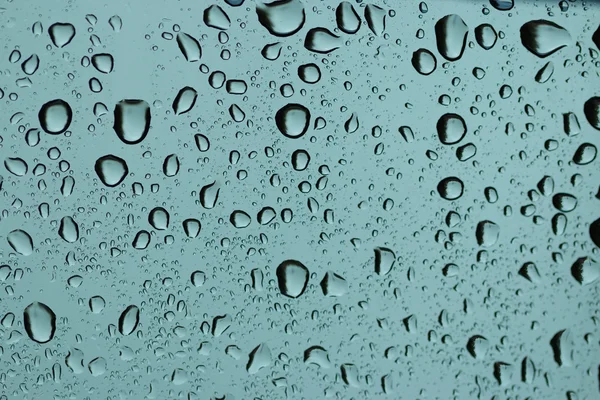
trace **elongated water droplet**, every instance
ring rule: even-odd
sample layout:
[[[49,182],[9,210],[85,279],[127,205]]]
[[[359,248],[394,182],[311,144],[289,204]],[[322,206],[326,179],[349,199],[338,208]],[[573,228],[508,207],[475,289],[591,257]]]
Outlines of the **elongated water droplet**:
[[[395,253],[391,249],[383,247],[376,247],[374,250],[375,257],[374,268],[375,272],[379,275],[386,275],[390,272],[394,265],[396,260]]]
[[[133,333],[137,327],[139,323],[140,312],[138,307],[134,305],[129,305],[121,314],[118,321],[118,330],[122,335],[127,336]]]
[[[74,221],[72,217],[68,216],[62,218],[60,223],[59,230],[59,234],[62,239],[69,243],[75,243],[79,238],[79,229],[78,224]]]
[[[489,24],[481,24],[475,28],[475,35],[477,43],[485,50],[490,50],[495,44],[497,40],[497,33],[493,26]]]
[[[142,250],[147,248],[150,242],[151,238],[151,236],[149,232],[145,230],[140,230],[136,235],[133,240],[132,245],[135,249]]]
[[[577,198],[571,194],[565,193],[558,193],[553,196],[552,202],[555,208],[560,211],[564,212],[568,212],[572,211],[576,208],[577,204]]]
[[[378,6],[372,4],[368,4],[365,8],[364,14],[367,25],[372,32],[377,36],[382,36],[385,29],[386,19],[387,14],[385,10]]]
[[[196,219],[191,218],[183,221],[182,225],[185,233],[188,238],[195,238],[199,235],[201,228],[201,222]]]
[[[465,49],[468,30],[467,26],[460,16],[453,13],[442,18],[436,23],[435,28],[436,40],[439,53],[446,59],[449,61],[455,61],[461,58]]]
[[[176,175],[179,171],[180,167],[180,163],[179,159],[176,154],[171,154],[166,157],[163,163],[163,171],[164,175],[168,177],[172,177]]]
[[[24,327],[30,339],[41,344],[46,343],[52,340],[56,331],[56,316],[52,309],[43,303],[37,302],[33,302],[24,309]]]
[[[495,8],[498,10],[502,11],[506,11],[511,10],[514,6],[514,0],[490,0],[490,4]]]
[[[277,60],[279,57],[281,53],[282,45],[280,42],[274,42],[276,43],[271,43],[264,46],[261,52],[262,56],[266,59],[272,61]]]
[[[198,94],[196,90],[188,86],[186,86],[179,91],[174,100],[172,106],[173,110],[177,116],[188,112],[192,109],[195,104]]]
[[[584,143],[579,146],[574,155],[573,158],[574,163],[578,165],[587,165],[595,160],[597,154],[597,150],[596,146],[590,143]]]
[[[28,75],[32,75],[36,72],[39,67],[40,61],[39,57],[35,54],[33,54],[22,63],[21,66],[23,72]]]
[[[28,170],[28,165],[22,158],[16,157],[9,157],[4,160],[4,165],[7,171],[16,176],[21,177],[27,174]]]
[[[33,241],[30,235],[26,231],[19,229],[12,231],[8,233],[7,238],[8,243],[13,250],[19,254],[24,256],[28,256],[32,254],[34,249],[33,245]]]
[[[347,1],[343,1],[336,7],[336,22],[339,29],[343,32],[347,34],[355,34],[359,30],[361,23],[360,19],[358,14],[351,3]]]
[[[150,106],[145,100],[122,100],[115,105],[114,114],[114,123],[113,128],[119,138],[126,144],[136,144],[144,140],[148,133],[150,126],[151,119]]]
[[[546,83],[552,76],[554,72],[554,65],[552,61],[548,61],[537,73],[535,77],[535,80],[539,83]]]
[[[342,44],[340,37],[334,34],[326,28],[320,27],[309,29],[306,35],[304,43],[304,47],[308,50],[316,53],[325,54],[329,53],[339,48]]]
[[[571,37],[568,31],[564,28],[551,21],[541,19],[530,21],[521,26],[520,31],[521,42],[525,48],[538,57],[544,58],[552,54],[571,43]]]
[[[195,38],[190,35],[186,33],[180,32],[177,36],[176,40],[179,48],[185,58],[187,62],[196,62],[200,60],[202,55],[202,51],[201,47],[199,43]]]
[[[203,16],[203,20],[206,26],[217,29],[221,30],[225,30],[229,28],[231,24],[230,18],[220,6],[213,4],[204,10]]]
[[[584,113],[587,119],[591,126],[600,131],[600,98],[598,95],[587,100],[584,105]]]
[[[215,181],[202,187],[200,191],[200,202],[203,207],[207,209],[211,209],[214,208],[218,200],[220,190],[220,186]]]
[[[494,245],[497,241],[499,237],[500,232],[500,228],[497,224],[493,222],[488,220],[484,220],[477,224],[476,233],[476,238],[479,245],[483,247],[490,247]]]

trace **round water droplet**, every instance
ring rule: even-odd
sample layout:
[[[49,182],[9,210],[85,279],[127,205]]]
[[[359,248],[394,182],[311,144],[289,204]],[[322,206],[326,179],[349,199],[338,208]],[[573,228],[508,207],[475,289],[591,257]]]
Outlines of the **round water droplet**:
[[[273,221],[276,217],[277,214],[276,214],[275,210],[271,207],[264,207],[258,212],[257,217],[257,221],[262,225],[267,225]]]
[[[573,156],[573,160],[576,164],[581,165],[587,165],[595,160],[597,154],[597,150],[596,146],[590,143],[585,143],[580,145]]]
[[[318,82],[321,78],[321,72],[318,66],[313,63],[308,63],[310,64],[305,64],[298,67],[298,75],[303,82],[310,84],[314,84]]]
[[[308,109],[302,105],[293,103],[286,105],[277,111],[275,118],[276,124],[280,132],[286,137],[294,139],[302,137],[307,132],[310,122],[311,115]]]
[[[51,134],[59,134],[65,132],[70,125],[72,118],[72,110],[69,104],[63,100],[57,99],[48,102],[41,106],[38,116],[40,125],[45,132]]]
[[[564,28],[551,21],[541,19],[527,22],[520,29],[520,35],[523,46],[532,53],[540,58],[544,58],[550,55],[571,43],[571,37],[568,31]]]
[[[251,219],[250,215],[243,211],[240,210],[236,210],[231,213],[230,217],[230,221],[233,226],[239,229],[248,227],[251,223]]]
[[[295,260],[286,260],[277,267],[276,273],[278,280],[278,286],[282,295],[292,298],[296,298],[302,295],[307,287],[309,276],[309,272],[306,266],[300,262]]]
[[[483,247],[490,247],[494,245],[497,241],[499,237],[500,230],[499,226],[495,223],[488,220],[478,222],[476,230],[476,238],[479,245]]]
[[[206,280],[206,276],[204,272],[200,271],[194,271],[191,275],[190,280],[192,284],[196,287],[200,287],[204,284]]]
[[[415,51],[412,56],[412,64],[416,71],[423,75],[428,75],[434,72],[437,66],[437,62],[435,57],[432,52],[426,49],[422,48]]]
[[[162,207],[156,207],[151,210],[149,214],[148,221],[152,227],[157,230],[165,230],[169,227],[170,216],[166,209]]]
[[[46,305],[39,302],[33,302],[24,309],[24,327],[30,339],[41,344],[46,343],[53,339],[56,329],[56,314]]]
[[[562,212],[568,212],[572,211],[576,208],[577,204],[577,198],[571,194],[565,193],[557,193],[552,197],[552,202],[555,208]]]
[[[139,316],[140,312],[138,307],[134,305],[130,305],[123,311],[119,318],[118,323],[118,330],[122,335],[127,336],[133,333],[137,327],[139,323]]]
[[[440,181],[437,187],[438,192],[443,199],[450,200],[454,200],[458,199],[462,196],[464,187],[463,182],[459,178],[455,177],[447,177]]]
[[[439,139],[443,144],[450,145],[460,142],[466,134],[467,129],[465,121],[459,114],[448,113],[439,118],[437,125],[437,131]]]
[[[594,260],[588,257],[581,257],[573,264],[571,270],[572,274],[576,281],[582,285],[588,285],[593,283],[600,278],[600,263],[598,263]]]
[[[301,29],[305,22],[306,17],[303,3],[299,0],[278,0],[268,3],[264,3],[258,2],[256,6],[256,11],[260,24],[268,30],[273,36],[284,37],[293,35]]]
[[[136,144],[144,140],[150,128],[151,116],[149,104],[143,100],[122,100],[115,105],[114,114],[114,123],[113,128],[119,138],[126,144]]]
[[[91,312],[96,314],[101,313],[105,306],[106,302],[103,297],[99,296],[94,296],[89,299],[89,307]]]
[[[107,53],[100,53],[92,56],[91,60],[94,67],[101,73],[108,74],[113,71],[114,64],[114,60],[112,55]]]
[[[26,231],[19,229],[9,232],[7,236],[7,240],[11,248],[19,254],[24,256],[28,256],[32,254],[34,249],[33,246],[33,242],[31,237]]]
[[[493,26],[489,24],[481,24],[475,28],[475,35],[477,43],[484,49],[487,50],[491,49],[495,44],[497,40],[497,33]]]
[[[129,172],[127,164],[125,160],[113,155],[106,155],[98,159],[95,164],[95,169],[96,173],[104,185],[111,187],[118,186],[125,178]]]

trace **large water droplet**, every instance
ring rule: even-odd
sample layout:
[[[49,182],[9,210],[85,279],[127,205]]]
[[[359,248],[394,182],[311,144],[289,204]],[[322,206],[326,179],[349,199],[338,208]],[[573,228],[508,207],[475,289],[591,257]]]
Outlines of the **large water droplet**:
[[[176,175],[179,171],[180,167],[180,163],[179,159],[176,154],[171,154],[166,157],[163,163],[163,171],[164,175],[168,177],[172,177]]]
[[[438,50],[443,57],[449,61],[455,61],[461,58],[465,49],[468,30],[467,26],[460,16],[454,14],[450,14],[440,19],[435,26],[436,39]]]
[[[310,122],[311,115],[309,110],[305,106],[298,104],[292,103],[286,105],[277,111],[275,118],[276,124],[279,130],[284,136],[294,139],[301,137],[307,132]]]
[[[188,238],[195,238],[199,235],[201,228],[201,222],[196,219],[191,218],[183,221],[182,225],[185,233]]]
[[[358,14],[351,3],[347,1],[341,1],[336,10],[336,22],[339,29],[343,32],[349,34],[355,34],[359,30],[361,23],[360,19]]]
[[[590,224],[589,232],[592,242],[598,247],[600,247],[600,218]]]
[[[278,280],[279,291],[285,296],[292,298],[297,298],[303,294],[307,286],[309,277],[309,272],[306,266],[300,262],[295,260],[286,260],[277,267],[276,273]]]
[[[475,35],[477,43],[484,49],[487,50],[491,49],[495,44],[497,40],[497,33],[493,26],[489,24],[481,24],[475,28]]]
[[[390,272],[394,265],[396,260],[395,253],[391,249],[383,247],[377,247],[374,249],[375,259],[374,268],[376,273],[379,275],[386,275]]]
[[[133,333],[137,327],[139,323],[139,316],[140,312],[138,307],[134,305],[129,305],[121,314],[118,321],[118,330],[122,335],[127,336]]]
[[[464,184],[459,178],[455,177],[447,177],[440,181],[437,187],[438,192],[443,199],[450,200],[454,200],[458,199],[462,196],[463,192]]]
[[[140,230],[136,235],[133,240],[132,245],[135,249],[142,250],[147,248],[150,242],[151,238],[151,236],[149,232],[145,230]]]
[[[302,171],[307,168],[310,161],[310,155],[306,150],[302,149],[298,149],[293,152],[291,159],[292,163],[292,167],[297,171]]]
[[[378,6],[372,4],[368,4],[365,8],[364,13],[365,19],[369,28],[375,35],[379,36],[383,35],[385,29],[386,19],[387,14],[385,10]]]
[[[190,62],[196,62],[200,60],[202,55],[201,47],[199,43],[195,38],[190,35],[182,32],[178,34],[176,40],[179,48],[187,61]]]
[[[56,314],[46,305],[39,302],[33,302],[24,309],[24,327],[30,339],[41,344],[46,343],[53,339],[56,329]]]
[[[4,160],[4,165],[7,171],[16,176],[21,177],[27,174],[28,170],[28,165],[22,158],[16,157],[9,157]]]
[[[112,72],[114,67],[114,60],[112,55],[107,53],[100,53],[92,56],[91,60],[94,67],[101,73],[108,74]]]
[[[596,146],[590,143],[584,143],[579,146],[574,155],[573,160],[576,164],[581,165],[587,165],[595,160],[597,154],[597,150]]]
[[[177,116],[188,112],[192,109],[195,104],[198,95],[196,90],[191,87],[187,86],[179,91],[174,100],[172,106],[173,110]]]
[[[320,284],[322,291],[325,296],[336,297],[343,296],[348,290],[348,282],[342,276],[332,272],[328,271],[322,280]]]
[[[473,358],[480,359],[484,359],[489,347],[489,341],[483,336],[479,335],[475,335],[468,339],[467,345],[467,349]]]
[[[200,202],[203,207],[207,209],[211,209],[214,208],[218,200],[220,190],[220,186],[215,181],[206,185],[201,188],[199,198],[200,196]]]
[[[114,114],[114,124],[113,128],[119,138],[126,144],[136,144],[144,140],[149,131],[151,119],[150,106],[145,100],[122,100],[115,105]]]
[[[41,106],[38,116],[40,125],[45,132],[51,134],[59,134],[65,132],[68,128],[72,119],[72,110],[69,104],[63,100],[57,99],[48,102]]]
[[[59,48],[64,47],[70,43],[74,37],[76,33],[75,27],[69,23],[54,23],[48,28],[48,32],[51,40],[54,45]]]
[[[480,246],[485,247],[490,247],[494,245],[497,241],[499,237],[500,232],[500,228],[497,224],[493,222],[488,220],[484,220],[477,224],[476,232],[476,236],[477,242]]]
[[[35,54],[33,54],[22,63],[21,66],[23,72],[28,75],[32,75],[36,72],[39,67],[40,61],[39,57]]]
[[[320,27],[309,29],[306,35],[304,43],[304,47],[308,50],[316,53],[325,54],[329,53],[339,48],[342,44],[340,37],[334,34],[326,28]]]
[[[319,81],[321,77],[321,73],[320,69],[317,65],[313,63],[301,65],[298,68],[298,75],[303,82],[310,84],[314,84]]]
[[[79,229],[78,224],[74,221],[72,217],[68,216],[62,218],[60,224],[58,233],[62,239],[69,243],[73,243],[77,241],[79,237]]]
[[[437,131],[439,139],[443,144],[450,145],[460,142],[466,134],[467,130],[466,124],[464,120],[460,115],[452,113],[443,114],[437,122]]]
[[[203,16],[203,20],[205,24],[209,27],[221,30],[225,30],[229,28],[231,24],[230,18],[220,6],[213,4],[204,10]]]
[[[594,260],[588,257],[581,257],[574,263],[571,269],[572,274],[575,279],[582,285],[588,285],[593,283],[600,278],[600,264]]]
[[[584,105],[584,113],[587,119],[591,126],[600,131],[600,97],[596,96],[587,100]]]
[[[19,229],[9,232],[7,236],[7,240],[11,248],[19,254],[24,256],[28,256],[32,254],[34,249],[33,246],[33,242],[31,237],[26,231]]]
[[[258,3],[256,6],[256,11],[260,24],[266,28],[273,36],[284,37],[293,35],[301,29],[305,22],[305,12],[303,4],[300,0],[278,0],[270,3]]]
[[[426,49],[422,48],[417,50],[413,53],[411,61],[413,66],[417,72],[423,75],[428,75],[434,72],[437,65],[437,61],[433,53]]]
[[[256,347],[252,351],[249,355],[249,360],[246,366],[246,368],[249,374],[254,374],[258,372],[262,369],[270,365],[272,356],[269,347],[263,343]]]
[[[552,347],[554,355],[555,360],[559,366],[569,366],[573,365],[574,359],[574,351],[575,345],[573,336],[568,328],[560,331],[556,334],[555,334],[550,343]]]
[[[520,29],[521,42],[525,48],[535,55],[541,58],[547,57],[562,48],[570,44],[571,37],[568,31],[564,28],[551,21],[541,19],[527,22]]]
[[[102,312],[106,304],[106,303],[105,299],[101,296],[92,296],[89,300],[88,304],[91,312],[95,314],[98,314]]]
[[[251,223],[251,219],[250,215],[245,212],[241,210],[236,210],[231,213],[230,217],[230,221],[233,226],[239,229],[248,227]]]
[[[148,217],[148,221],[153,228],[157,230],[165,230],[169,227],[170,216],[168,212],[165,208],[161,207],[154,207],[150,212]]]
[[[502,11],[506,11],[511,10],[514,6],[514,0],[490,0],[490,4],[495,8],[498,10]]]
[[[119,185],[125,178],[129,172],[127,164],[125,160],[116,156],[110,154],[99,158],[95,164],[95,171],[103,184],[109,187],[114,187]]]
[[[577,198],[571,194],[565,193],[558,193],[553,196],[552,202],[555,208],[563,212],[568,212],[572,211],[576,208],[577,204]]]

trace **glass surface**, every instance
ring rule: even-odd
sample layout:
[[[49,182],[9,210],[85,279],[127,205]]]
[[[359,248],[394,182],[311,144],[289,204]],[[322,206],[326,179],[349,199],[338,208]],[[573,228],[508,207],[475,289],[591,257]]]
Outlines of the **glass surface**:
[[[589,1],[351,1],[285,0],[268,3],[248,0],[190,1],[2,1],[0,8],[0,399],[240,399],[600,399],[600,190],[600,4]]]

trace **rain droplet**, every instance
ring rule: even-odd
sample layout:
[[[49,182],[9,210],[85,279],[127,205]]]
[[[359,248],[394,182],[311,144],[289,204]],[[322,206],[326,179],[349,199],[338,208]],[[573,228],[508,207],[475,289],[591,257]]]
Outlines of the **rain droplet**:
[[[110,17],[108,21],[112,29],[116,32],[120,32],[120,31],[122,27],[122,19],[117,15],[113,15],[115,16]]]
[[[132,245],[135,249],[142,250],[147,248],[150,242],[151,238],[150,234],[148,231],[144,230],[140,230],[136,235],[133,240]]]
[[[62,218],[60,223],[59,230],[59,234],[62,239],[69,243],[75,243],[79,238],[79,229],[78,224],[74,221],[72,217],[68,216]]]
[[[520,29],[520,35],[523,46],[532,53],[540,58],[544,58],[550,55],[571,43],[571,37],[568,31],[564,28],[550,21],[541,19],[527,22]]]
[[[582,285],[588,285],[593,283],[597,281],[600,276],[600,264],[594,260],[588,257],[580,257],[572,266],[571,271],[574,278]]]
[[[554,70],[554,65],[552,61],[548,61],[537,73],[535,77],[535,80],[539,83],[545,83],[552,77]]]
[[[204,10],[203,16],[203,20],[205,24],[209,27],[214,28],[220,30],[225,30],[229,28],[231,24],[230,18],[220,6],[213,4]]]
[[[33,242],[31,237],[26,231],[19,229],[9,232],[7,236],[7,240],[11,248],[19,254],[24,256],[28,256],[32,254],[34,249],[33,246]]]
[[[325,296],[336,297],[343,296],[348,290],[348,282],[341,276],[335,273],[328,271],[323,278],[320,284],[322,291]]]
[[[448,113],[441,116],[437,123],[437,131],[439,139],[443,144],[450,145],[460,142],[466,134],[467,130],[466,124],[464,120],[459,114]]]
[[[250,215],[243,211],[239,210],[236,210],[231,213],[230,217],[230,221],[233,226],[238,229],[245,228],[249,226],[251,222],[251,218]]]
[[[375,259],[374,268],[376,273],[379,275],[386,275],[390,272],[393,267],[395,263],[396,258],[395,254],[391,249],[383,247],[377,247],[374,249]]]
[[[189,62],[196,62],[200,60],[202,55],[201,47],[199,43],[195,38],[190,35],[182,32],[178,33],[176,41],[177,41],[178,46],[185,58]]]
[[[6,158],[4,161],[4,165],[8,172],[16,176],[23,177],[28,171],[28,165],[23,159],[16,157]]]
[[[552,347],[554,355],[555,360],[559,366],[569,366],[573,365],[574,359],[574,351],[575,345],[573,336],[569,329],[565,329],[558,332],[552,339],[550,343]]]
[[[137,327],[139,323],[139,308],[134,305],[129,305],[121,314],[118,321],[118,330],[122,335],[127,336],[133,333]]]
[[[275,118],[276,124],[279,130],[284,136],[294,139],[299,138],[307,132],[310,122],[311,115],[308,109],[302,105],[293,103],[284,106],[277,111]]]
[[[439,53],[446,59],[449,61],[455,61],[461,58],[466,46],[468,28],[464,21],[457,14],[450,14],[440,19],[435,26],[436,40]]]
[[[23,72],[28,75],[32,75],[36,72],[39,67],[39,63],[40,63],[39,57],[35,54],[33,54],[22,63],[21,66]]]
[[[263,343],[256,347],[252,351],[249,355],[249,359],[246,367],[248,374],[255,374],[264,368],[270,366],[272,357],[269,347]]]
[[[285,296],[292,298],[297,298],[303,294],[307,286],[309,277],[309,272],[306,266],[300,262],[295,260],[286,260],[277,267],[276,273],[278,280],[279,291]]]
[[[591,126],[600,131],[600,97],[592,97],[585,102],[584,107],[584,113],[587,119]]]
[[[294,170],[298,171],[302,171],[306,169],[310,161],[310,155],[306,150],[302,149],[298,149],[293,152],[291,159]]]
[[[110,154],[99,158],[95,163],[95,171],[103,184],[109,187],[114,187],[119,185],[126,177],[129,171],[125,160],[116,156]]]
[[[179,171],[180,166],[180,162],[176,154],[171,154],[166,157],[163,163],[163,171],[164,175],[168,177],[172,177],[176,175]]]
[[[573,160],[576,164],[581,165],[587,165],[595,160],[597,154],[597,150],[596,146],[590,143],[584,143],[579,146],[574,155]]]
[[[571,194],[565,193],[558,193],[553,196],[552,202],[555,208],[562,212],[568,212],[572,211],[576,208],[577,204],[577,198]]]
[[[38,114],[40,125],[45,132],[51,134],[59,134],[65,132],[68,128],[72,119],[72,110],[69,104],[63,100],[58,99],[47,102],[42,106]]]
[[[317,65],[313,63],[308,63],[310,64],[305,64],[298,67],[298,75],[303,82],[310,84],[314,84],[318,82],[321,78],[321,73],[320,69]]]
[[[368,4],[365,8],[364,13],[365,19],[370,30],[377,36],[382,36],[385,29],[387,12],[384,9],[378,6],[372,4]]]
[[[339,36],[336,35],[327,29],[322,27],[317,27],[309,30],[306,35],[304,43],[305,48],[310,51],[321,54],[327,54],[337,49],[341,46],[342,42]]]
[[[174,100],[172,106],[173,110],[177,116],[188,112],[194,107],[198,94],[196,90],[188,86],[186,86],[179,91]]]
[[[352,113],[349,119],[345,122],[344,127],[347,133],[350,134],[355,132],[359,129],[359,125],[360,126],[358,117],[356,113]]]
[[[467,349],[473,358],[477,359],[481,359],[485,358],[485,356],[490,346],[488,340],[483,336],[479,335],[475,335],[468,339],[467,345]]]
[[[194,219],[190,218],[183,221],[182,225],[185,233],[188,238],[195,238],[199,235],[201,228],[201,222],[196,219]]]
[[[215,181],[202,187],[200,191],[200,202],[203,207],[207,209],[210,209],[214,208],[218,200],[219,193],[220,187]]]
[[[437,61],[433,53],[426,49],[422,48],[417,50],[413,53],[411,61],[413,66],[417,72],[423,75],[428,75],[434,72],[437,65]]]
[[[485,247],[490,247],[494,245],[497,241],[499,237],[500,230],[499,226],[495,223],[489,220],[485,220],[477,223],[476,233],[476,237],[478,245]]]
[[[490,4],[496,9],[502,11],[506,11],[511,10],[514,6],[514,0],[490,0]]]
[[[154,229],[159,230],[165,230],[169,227],[170,216],[166,209],[162,207],[154,207],[150,212],[148,218],[149,223]]]
[[[92,296],[89,300],[88,304],[91,312],[95,314],[98,314],[102,312],[106,304],[106,302],[103,297],[99,296]]]
[[[264,46],[261,52],[262,56],[266,59],[272,61],[277,60],[279,57],[281,53],[282,45],[280,42],[274,42],[276,43],[271,43]]]
[[[481,24],[475,28],[475,35],[477,43],[485,50],[490,50],[495,44],[497,40],[497,33],[493,26],[489,24]]]
[[[24,327],[30,339],[41,344],[46,343],[52,340],[56,331],[56,314],[46,305],[39,302],[33,302],[24,309]]]
[[[51,40],[55,47],[61,48],[64,47],[70,43],[74,37],[76,33],[75,27],[69,23],[54,23],[48,28],[48,32]]]
[[[347,34],[355,34],[359,30],[361,23],[359,16],[352,4],[347,1],[341,1],[336,10],[336,20],[338,28],[343,32]]]
[[[438,192],[443,199],[450,200],[454,200],[458,199],[462,196],[464,187],[463,182],[459,178],[455,177],[447,177],[440,181],[437,187]]]
[[[113,128],[119,138],[126,144],[136,144],[144,140],[149,131],[151,119],[150,106],[145,100],[122,100],[115,105],[114,114],[114,123]]]
[[[94,67],[101,73],[108,74],[112,72],[114,67],[114,60],[112,55],[107,53],[100,53],[92,56],[91,60]]]
[[[273,36],[284,37],[293,35],[303,27],[306,18],[303,3],[299,0],[279,0],[269,3],[257,3],[256,7],[256,11],[260,24],[268,30]]]

